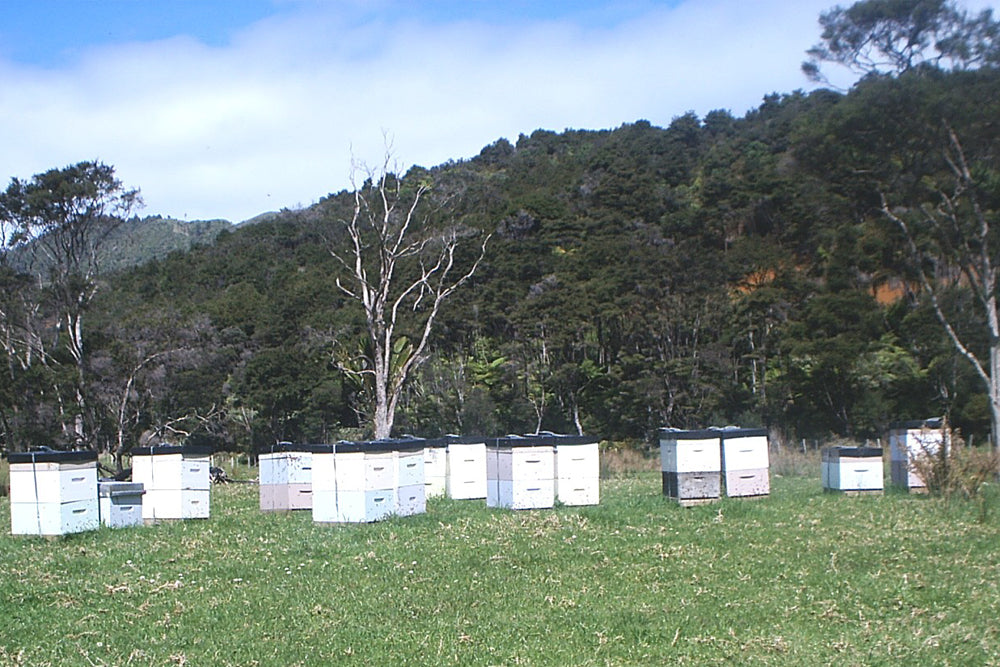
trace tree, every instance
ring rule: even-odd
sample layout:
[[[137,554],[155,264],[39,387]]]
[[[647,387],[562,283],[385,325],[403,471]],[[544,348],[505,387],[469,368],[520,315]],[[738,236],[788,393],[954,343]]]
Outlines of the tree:
[[[802,65],[803,72],[814,81],[827,81],[820,70],[821,61],[841,65],[862,76],[870,74],[897,74],[911,70],[925,62],[941,67],[947,65],[956,70],[1000,64],[1000,24],[994,20],[990,8],[973,17],[947,0],[860,0],[846,9],[838,6],[821,14],[819,21],[823,29],[821,42],[806,52],[811,58]]]
[[[343,266],[347,276],[337,277],[336,284],[343,293],[363,306],[365,326],[370,345],[365,347],[363,368],[344,369],[371,381],[373,403],[371,417],[375,439],[388,438],[391,434],[398,404],[408,377],[427,359],[429,340],[442,305],[452,293],[473,276],[485,254],[489,234],[484,238],[478,255],[457,279],[456,255],[460,242],[467,234],[455,226],[441,231],[432,226],[425,203],[432,186],[424,181],[411,184],[392,171],[392,153],[387,149],[383,163],[375,170],[357,162],[352,166],[353,211],[350,219],[341,221],[347,236],[346,251],[331,240],[330,252]],[[365,180],[359,188],[355,179],[364,174]]]
[[[52,169],[27,181],[13,178],[7,190],[0,195],[0,221],[14,229],[11,242],[22,246],[35,263],[39,278],[53,306],[64,341],[64,348],[72,361],[76,376],[73,390],[76,406],[71,425],[64,422],[64,432],[77,444],[88,444],[92,430],[84,425],[89,416],[86,395],[83,316],[98,289],[99,255],[103,241],[142,203],[137,189],[127,190],[115,176],[113,167],[96,162],[83,162],[61,169]]]

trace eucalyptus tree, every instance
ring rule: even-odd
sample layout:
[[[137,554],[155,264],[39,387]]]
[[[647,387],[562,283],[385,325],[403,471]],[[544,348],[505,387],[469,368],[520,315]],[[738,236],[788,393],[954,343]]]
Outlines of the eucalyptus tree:
[[[362,306],[369,345],[362,346],[360,363],[342,365],[343,370],[366,381],[372,392],[371,420],[375,438],[389,438],[392,432],[396,412],[407,378],[428,359],[431,334],[444,302],[460,287],[471,279],[485,254],[489,235],[483,237],[478,254],[463,269],[459,255],[460,244],[475,233],[455,225],[434,224],[433,215],[442,209],[430,205],[432,186],[428,181],[411,182],[395,173],[391,151],[387,150],[383,162],[376,169],[357,162],[352,167],[353,205],[349,218],[340,220],[338,227],[347,234],[343,244],[331,238],[329,250],[344,269],[335,284],[345,295]],[[358,185],[359,175],[365,180]]]
[[[90,444],[91,433],[85,422],[89,419],[86,395],[86,373],[83,318],[99,287],[100,251],[109,234],[122,224],[142,202],[137,189],[127,189],[115,176],[114,167],[97,162],[82,162],[60,169],[52,169],[25,181],[15,177],[0,197],[0,220],[13,230],[11,242],[22,247],[22,256],[27,257],[57,320],[62,349],[69,355],[74,371],[72,392],[76,409],[62,411],[64,434],[78,444]]]

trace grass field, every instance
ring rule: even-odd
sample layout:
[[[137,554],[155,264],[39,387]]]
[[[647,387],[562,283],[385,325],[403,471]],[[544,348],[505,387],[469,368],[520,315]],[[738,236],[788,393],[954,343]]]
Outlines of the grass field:
[[[603,480],[600,506],[517,512],[487,509],[482,501],[431,500],[426,514],[365,525],[314,525],[309,513],[264,514],[258,511],[256,485],[223,485],[212,488],[212,519],[91,532],[52,539],[9,536],[9,499],[0,497],[0,664],[51,665],[634,665],[675,664],[704,665],[1000,665],[1000,494],[989,488],[986,501],[950,501],[891,492],[881,496],[846,497],[822,493],[816,476],[773,476],[771,497],[683,508],[661,496],[659,473],[646,471]]]

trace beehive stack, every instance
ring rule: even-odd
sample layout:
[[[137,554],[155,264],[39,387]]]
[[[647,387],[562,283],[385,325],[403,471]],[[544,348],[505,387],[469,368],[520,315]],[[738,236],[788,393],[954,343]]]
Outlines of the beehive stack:
[[[767,429],[762,429],[727,427],[719,430],[721,450],[721,461],[725,486],[725,492],[728,497],[752,497],[769,495],[770,490],[769,475],[769,459]]]
[[[13,535],[35,535],[54,536],[96,529],[100,526],[97,483],[97,453],[90,451],[44,451],[9,453],[11,530]]]
[[[207,519],[210,515],[210,462],[211,448],[191,445],[159,445],[148,447],[132,449],[132,481],[143,484],[145,494],[142,504],[143,520],[152,521],[163,519]]]
[[[424,512],[426,507],[426,493],[424,470],[424,441],[417,439],[349,442],[344,441],[329,445],[316,445],[313,454],[313,521],[318,522],[371,522],[380,520],[392,515],[410,515]]]
[[[883,452],[882,448],[833,446],[822,449],[821,471],[823,490],[851,494],[862,493],[882,493],[884,488]]]
[[[447,448],[446,494],[448,498],[464,500],[487,498],[487,465],[486,438],[471,436],[464,437],[452,435],[445,437]]]
[[[599,490],[600,464],[599,445],[597,439],[591,437],[550,434],[554,448],[554,457],[555,497],[557,502],[566,505],[594,505],[599,504],[600,495]]]
[[[942,420],[938,419],[929,419],[893,423],[890,427],[889,439],[890,447],[890,478],[893,486],[912,491],[926,491],[926,481],[920,473],[920,467],[932,458],[941,455],[945,443]]]
[[[296,445],[285,442],[270,446],[258,454],[259,486],[259,504],[262,511],[308,510],[312,508],[312,452],[309,445]]]
[[[550,439],[541,439],[536,437],[509,436],[488,440],[486,444],[487,486],[487,506],[515,509],[553,508],[555,499],[554,450]]]
[[[721,484],[721,459],[720,438],[718,430],[684,430],[665,428],[659,430],[661,454],[662,487],[664,496],[677,500],[679,504],[688,505],[712,501],[720,498]]]
[[[99,480],[98,485],[99,514],[101,524],[112,528],[119,528],[139,525],[143,524],[142,509],[142,499],[145,492],[142,484],[137,482]]]

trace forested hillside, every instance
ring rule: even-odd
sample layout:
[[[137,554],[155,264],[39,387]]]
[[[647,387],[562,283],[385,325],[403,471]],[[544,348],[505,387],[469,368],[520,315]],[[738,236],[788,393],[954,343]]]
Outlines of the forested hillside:
[[[968,437],[986,438],[990,425],[987,392],[934,315],[896,217],[959,203],[942,195],[955,139],[959,142],[990,238],[1000,204],[997,158],[1000,75],[995,69],[950,72],[919,67],[898,76],[871,75],[845,95],[828,91],[771,95],[742,119],[723,111],[678,117],[665,129],[641,120],[610,130],[537,131],[487,146],[475,158],[409,170],[402,183],[431,185],[420,212],[433,226],[465,230],[458,261],[468,263],[479,250],[476,233],[492,233],[480,269],[446,302],[435,325],[431,357],[407,385],[394,432],[421,435],[577,430],[620,441],[645,442],[658,427],[765,426],[788,438],[878,437],[891,421],[947,414]],[[144,431],[242,449],[282,440],[316,442],[365,435],[371,389],[346,370],[359,361],[367,343],[361,310],[336,284],[354,196],[340,191],[311,207],[219,233],[216,241],[107,275],[87,314],[88,402],[99,441],[131,446]],[[41,375],[56,366],[19,367],[9,357],[2,398],[5,446],[18,448],[58,439],[58,411]],[[989,336],[956,265],[943,261],[921,267],[939,277],[954,276],[938,304],[982,356]]]

